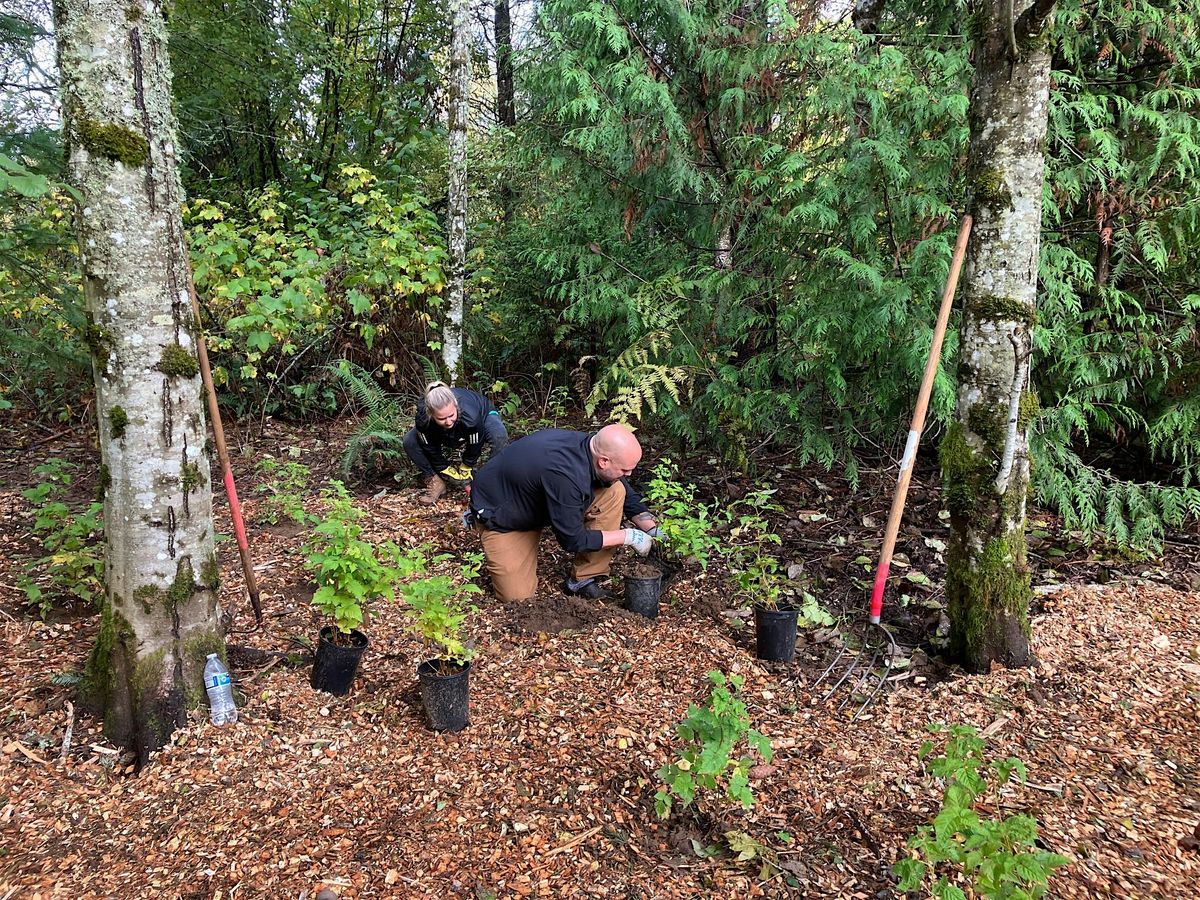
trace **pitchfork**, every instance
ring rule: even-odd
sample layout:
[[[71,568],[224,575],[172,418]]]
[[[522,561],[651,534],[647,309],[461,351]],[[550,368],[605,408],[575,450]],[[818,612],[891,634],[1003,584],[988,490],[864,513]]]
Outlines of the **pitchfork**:
[[[855,722],[873,702],[889,679],[895,660],[900,652],[894,637],[881,623],[883,599],[893,553],[932,389],[940,358],[941,349],[972,224],[972,216],[965,215],[960,226],[924,373],[906,442],[873,587],[867,632],[859,636],[857,653],[842,673],[821,698],[827,700],[858,672],[858,677],[849,693],[836,708],[840,711],[856,696],[873,675],[878,679],[851,720]],[[814,684],[814,688],[826,680],[849,652],[850,644],[846,643]],[[876,670],[882,658],[884,665],[881,673]]]

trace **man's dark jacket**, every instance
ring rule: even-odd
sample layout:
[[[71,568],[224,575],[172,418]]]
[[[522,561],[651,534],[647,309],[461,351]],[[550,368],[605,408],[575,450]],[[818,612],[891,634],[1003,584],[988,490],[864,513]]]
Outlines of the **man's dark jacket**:
[[[584,516],[593,503],[595,489],[607,484],[596,478],[590,444],[593,434],[557,429],[547,429],[519,439],[489,460],[476,475],[472,484],[471,507],[475,520],[489,530],[505,532],[537,530],[549,525],[563,548],[572,553],[587,552],[602,549],[602,531],[584,529]],[[622,479],[625,486],[624,516],[629,519],[648,510],[627,479]]]

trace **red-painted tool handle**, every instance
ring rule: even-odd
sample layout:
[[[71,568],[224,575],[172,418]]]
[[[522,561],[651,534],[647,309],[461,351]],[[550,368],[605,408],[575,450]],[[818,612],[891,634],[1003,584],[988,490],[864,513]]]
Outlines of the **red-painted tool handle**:
[[[230,512],[233,523],[239,550],[248,550],[248,541],[240,504],[231,470],[227,467],[224,472],[224,483],[230,507]]]
[[[875,625],[880,623],[884,593],[891,564],[881,562],[877,568],[872,594],[870,609],[870,622]]]

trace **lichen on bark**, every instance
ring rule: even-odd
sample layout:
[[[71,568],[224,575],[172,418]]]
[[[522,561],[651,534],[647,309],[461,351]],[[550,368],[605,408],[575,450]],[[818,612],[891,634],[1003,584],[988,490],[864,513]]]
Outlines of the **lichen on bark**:
[[[119,440],[124,437],[129,421],[128,415],[122,406],[113,406],[109,411],[108,415],[112,437]]]

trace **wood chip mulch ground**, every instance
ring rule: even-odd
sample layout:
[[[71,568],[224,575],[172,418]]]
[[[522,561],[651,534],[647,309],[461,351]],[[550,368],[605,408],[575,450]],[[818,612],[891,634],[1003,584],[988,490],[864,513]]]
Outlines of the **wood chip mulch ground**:
[[[1072,859],[1051,881],[1052,897],[1194,897],[1200,894],[1200,595],[1160,584],[1122,580],[1048,590],[1033,621],[1036,667],[976,676],[915,660],[866,719],[854,723],[811,689],[827,646],[810,641],[788,666],[756,662],[732,592],[717,572],[689,574],[673,587],[659,620],[649,621],[608,604],[566,598],[556,588],[565,561],[547,541],[543,548],[543,600],[509,606],[487,598],[470,629],[479,652],[471,676],[471,726],[457,735],[435,735],[423,723],[414,670],[425,655],[393,609],[379,608],[369,627],[371,643],[352,694],[341,700],[310,689],[307,668],[248,653],[232,655],[241,708],[236,726],[213,728],[202,711],[140,773],[76,707],[73,686],[96,631],[93,614],[40,622],[20,608],[14,570],[29,526],[17,482],[0,487],[4,563],[0,570],[0,718],[0,898],[316,898],[438,897],[731,898],[762,896],[875,898],[896,896],[890,871],[910,835],[938,809],[939,789],[916,757],[929,723],[971,723],[987,736],[990,754],[1024,759],[1030,783],[1004,788],[991,814],[1027,813],[1039,820],[1041,844]],[[755,807],[748,813],[713,800],[663,822],[653,814],[654,774],[677,747],[674,728],[689,704],[706,697],[710,669],[742,676],[754,725],[773,740],[775,760],[754,770]],[[317,633],[297,549],[303,536],[259,527],[252,535],[267,624],[254,632],[231,541],[223,544],[223,604],[236,611],[230,645],[287,652]],[[360,495],[370,512],[373,537],[420,541],[454,553],[478,548],[456,525],[461,497],[450,496],[431,511],[417,505],[413,488]],[[744,831],[775,852],[775,866],[696,855],[730,829]]]

